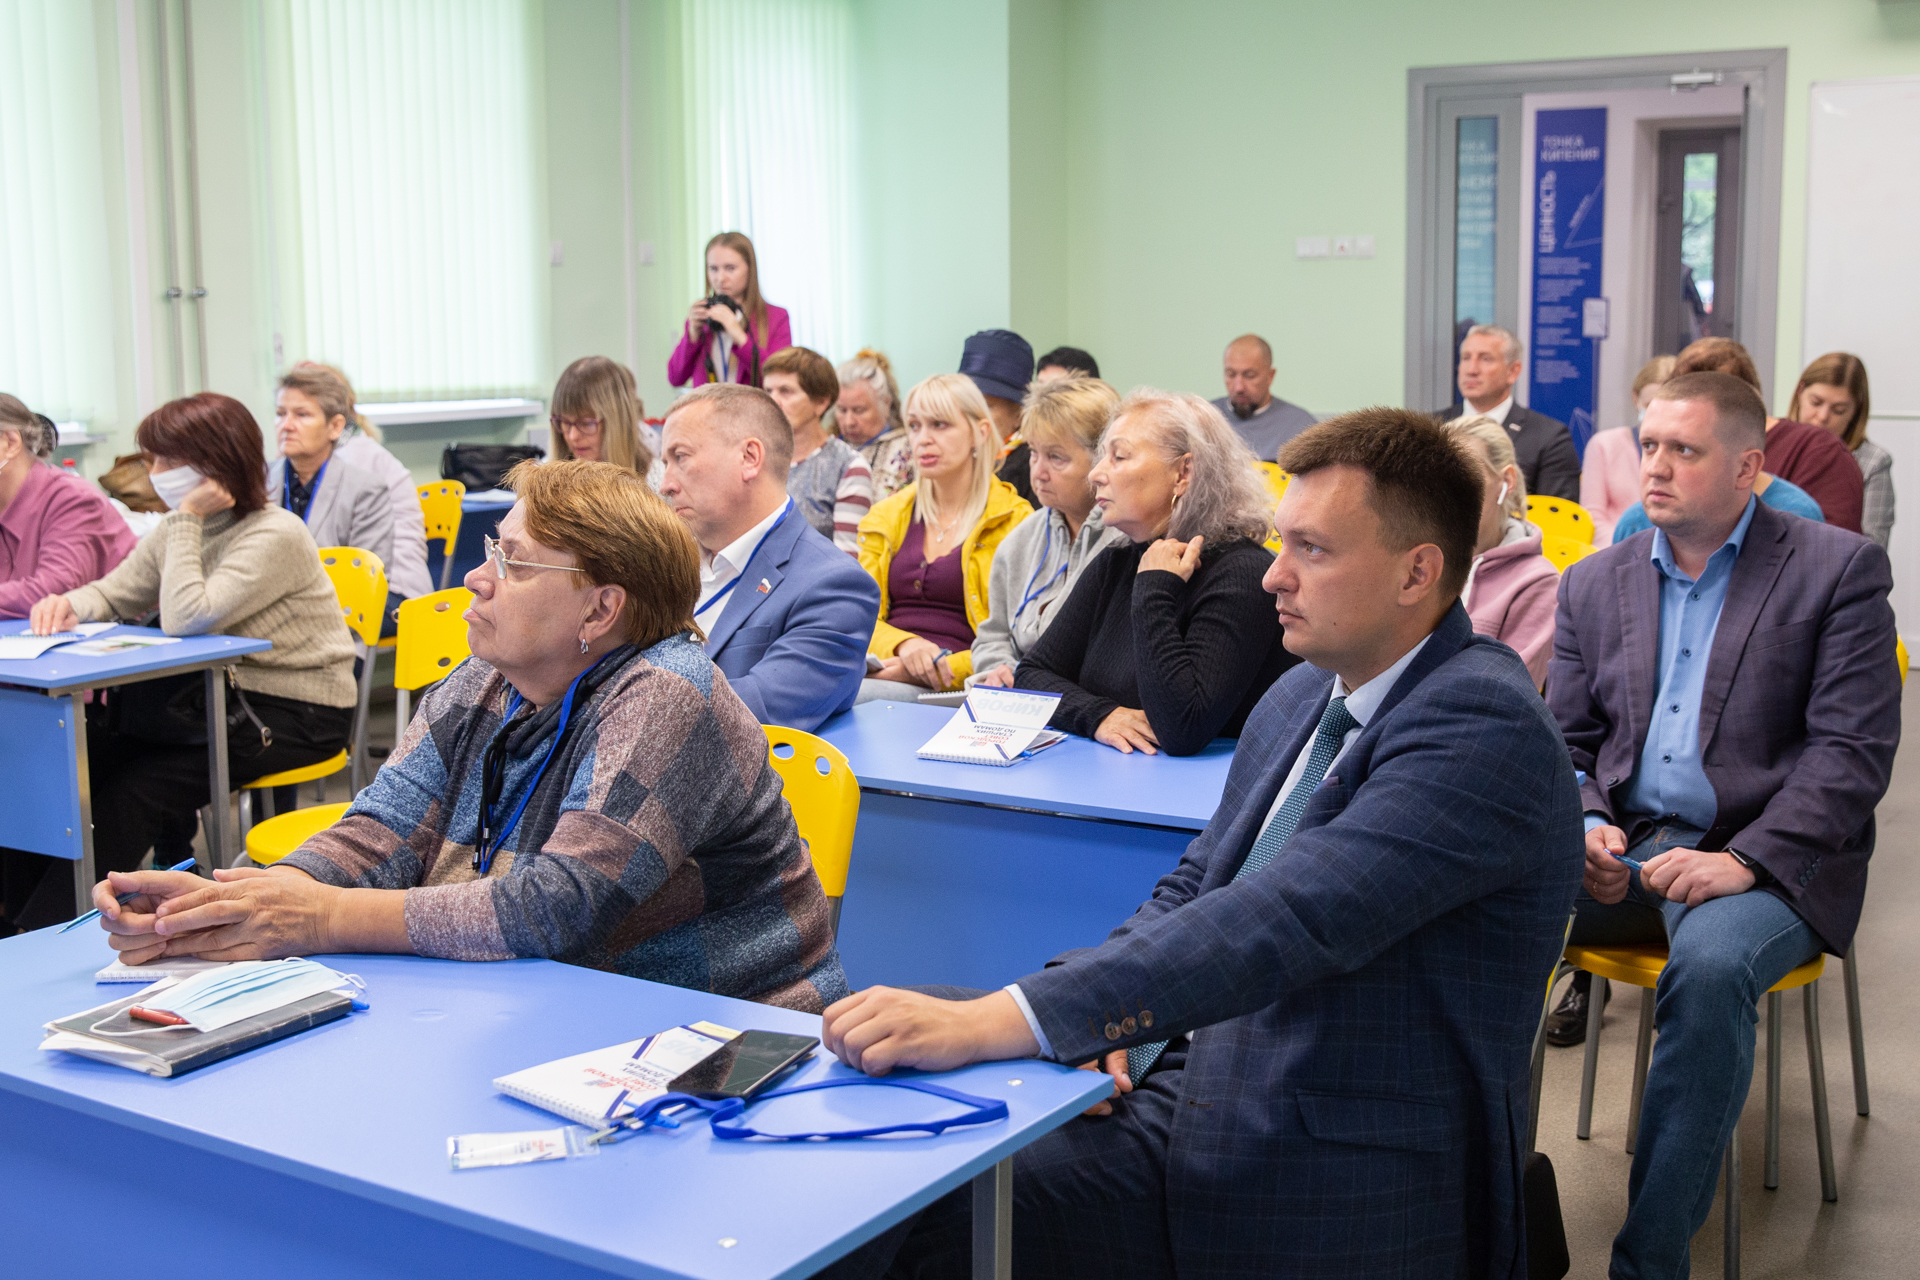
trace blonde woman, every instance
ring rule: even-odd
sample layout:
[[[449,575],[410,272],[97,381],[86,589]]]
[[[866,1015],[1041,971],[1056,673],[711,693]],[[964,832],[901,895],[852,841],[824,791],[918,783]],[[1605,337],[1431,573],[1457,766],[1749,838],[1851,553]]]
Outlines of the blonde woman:
[[[1121,398],[1109,384],[1089,376],[1065,376],[1037,383],[1024,399],[1019,433],[1030,447],[1030,482],[1042,507],[1004,539],[994,557],[989,585],[989,615],[979,627],[971,650],[976,682],[1011,688],[1017,663],[1033,648],[1088,564],[1106,547],[1127,542],[1125,534],[1106,527],[1090,481],[1099,439]]]
[[[622,364],[603,356],[588,356],[574,361],[564,370],[554,388],[550,419],[551,430],[549,456],[553,460],[605,461],[646,478],[656,489],[660,477],[654,451],[642,434],[644,409],[633,373]]]
[[[1490,417],[1476,416],[1449,423],[1445,429],[1482,473],[1484,484],[1481,518],[1470,572],[1461,599],[1476,632],[1507,644],[1521,656],[1536,687],[1543,687],[1552,647],[1559,572],[1542,553],[1543,531],[1525,520],[1527,493],[1508,432]]]
[[[1237,737],[1253,707],[1279,675],[1299,660],[1284,648],[1272,596],[1261,583],[1273,557],[1263,546],[1273,509],[1254,457],[1216,408],[1197,396],[1141,388],[1116,408],[1089,477],[1105,524],[1128,540],[1096,556],[1015,674],[1017,687],[1062,694],[1051,724],[1126,752],[1193,755],[1218,736]]]
[[[999,442],[988,407],[969,377],[945,373],[923,380],[906,398],[906,420],[915,463],[915,482],[875,506],[859,526],[859,561],[881,590],[880,612],[868,653],[880,666],[864,683],[858,700],[912,700],[928,690],[953,690],[972,672],[970,646],[987,613],[988,578],[997,546],[1032,509],[1009,485],[993,476]]]

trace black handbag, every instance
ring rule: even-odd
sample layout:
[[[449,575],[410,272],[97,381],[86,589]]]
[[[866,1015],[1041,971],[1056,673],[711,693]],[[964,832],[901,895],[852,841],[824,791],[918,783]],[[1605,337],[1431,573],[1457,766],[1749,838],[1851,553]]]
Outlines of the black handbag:
[[[531,446],[465,444],[452,444],[444,448],[441,466],[441,478],[460,482],[470,491],[502,488],[505,475],[521,462],[545,457],[541,449]]]
[[[194,673],[143,681],[110,689],[108,694],[109,726],[122,736],[160,745],[207,746],[207,703],[204,673]],[[229,669],[225,674],[227,683],[226,710],[228,751],[230,756],[248,760],[261,755],[273,744],[272,732],[258,717]]]
[[[1535,1150],[1527,1155],[1523,1176],[1523,1192],[1529,1280],[1560,1280],[1570,1272],[1570,1259],[1554,1170],[1548,1156]]]

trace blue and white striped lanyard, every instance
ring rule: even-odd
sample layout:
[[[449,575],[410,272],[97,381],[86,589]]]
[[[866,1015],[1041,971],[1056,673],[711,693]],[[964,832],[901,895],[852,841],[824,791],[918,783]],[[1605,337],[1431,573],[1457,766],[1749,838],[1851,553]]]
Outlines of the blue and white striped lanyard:
[[[780,516],[755,543],[753,548],[743,560],[739,569],[730,581],[696,609],[696,621],[700,614],[707,613],[717,605],[722,605],[745,574],[746,569],[768,537],[778,529],[794,508],[792,501],[789,497]]]
[[[330,455],[328,460],[323,462],[308,488],[308,501],[306,510],[301,517],[305,523],[309,523],[313,504],[317,500],[318,492],[330,459]],[[283,476],[283,505],[290,513],[292,509],[292,486],[295,476],[295,469],[292,462],[288,459]]]

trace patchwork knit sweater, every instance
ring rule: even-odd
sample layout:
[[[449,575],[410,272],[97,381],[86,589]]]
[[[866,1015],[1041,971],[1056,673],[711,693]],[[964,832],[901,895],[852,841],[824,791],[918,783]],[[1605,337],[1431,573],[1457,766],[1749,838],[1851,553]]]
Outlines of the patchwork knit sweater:
[[[700,647],[681,634],[639,651],[617,651],[604,661],[615,669],[573,715],[537,785],[533,781],[555,738],[551,730],[510,734],[496,823],[503,823],[532,785],[531,797],[484,878],[471,869],[482,803],[483,756],[502,724],[513,690],[489,664],[472,657],[427,696],[396,752],[339,823],[309,840],[284,861],[329,885],[407,890],[405,917],[410,943],[423,956],[475,961],[538,957],[814,1012],[849,993],[831,935],[827,903],[770,762],[764,732]],[[523,726],[532,709],[523,705],[513,719]]]

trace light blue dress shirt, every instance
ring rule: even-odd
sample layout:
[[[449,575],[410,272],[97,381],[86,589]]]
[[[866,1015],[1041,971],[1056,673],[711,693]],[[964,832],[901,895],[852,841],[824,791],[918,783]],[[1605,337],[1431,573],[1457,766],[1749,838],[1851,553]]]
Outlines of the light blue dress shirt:
[[[1743,515],[1723,546],[1713,553],[1698,581],[1687,577],[1677,565],[1665,532],[1656,528],[1650,558],[1660,574],[1659,637],[1656,698],[1645,743],[1625,797],[1629,812],[1657,817],[1672,815],[1703,830],[1712,826],[1717,814],[1717,797],[1703,769],[1700,719],[1705,673],[1735,564],[1758,502],[1751,496]]]

